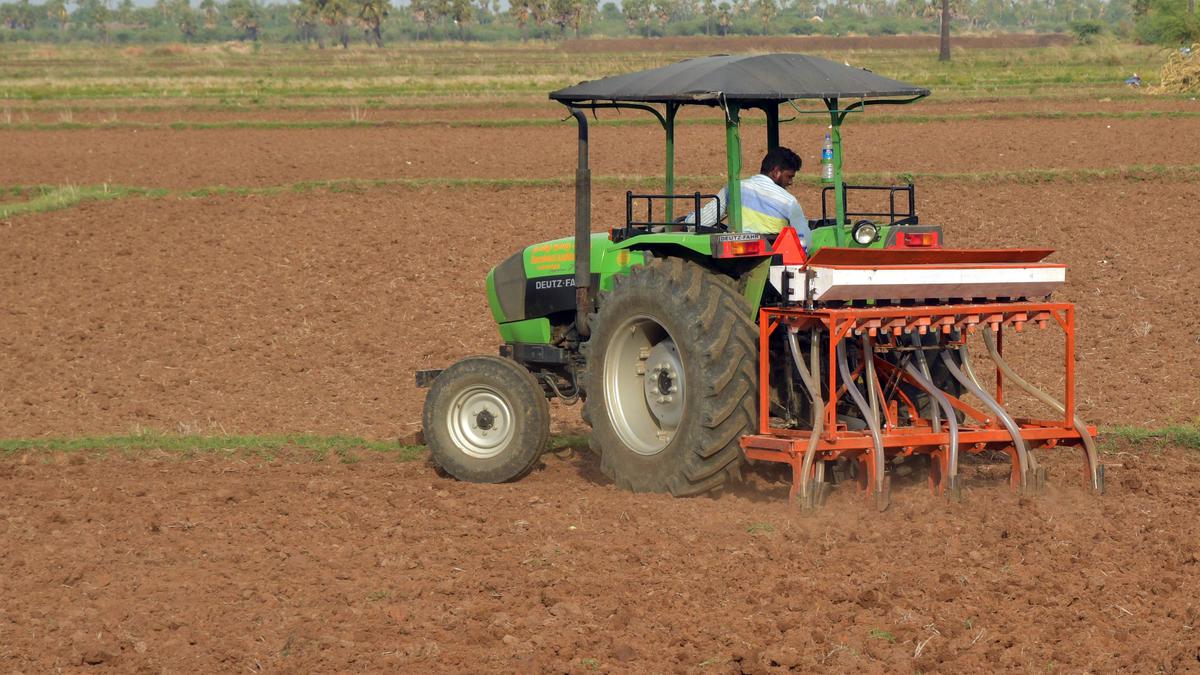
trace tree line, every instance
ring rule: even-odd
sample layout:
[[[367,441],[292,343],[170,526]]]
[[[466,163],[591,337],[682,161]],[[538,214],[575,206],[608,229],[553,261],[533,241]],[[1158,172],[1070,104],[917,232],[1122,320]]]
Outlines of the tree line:
[[[1084,41],[1106,32],[1147,42],[1178,43],[1200,40],[1194,0],[625,0],[619,2],[592,0],[510,0],[506,7],[501,0],[408,0],[407,4],[393,5],[391,0],[300,0],[286,4],[264,4],[256,0],[157,0],[153,6],[139,7],[129,0],[11,0],[0,4],[0,40],[138,42],[257,40],[310,43],[322,48],[331,43],[348,49],[353,42],[383,47],[386,36],[402,39],[460,40],[549,39],[584,35],[607,36],[882,34],[938,32],[943,24],[958,31],[1073,31]]]

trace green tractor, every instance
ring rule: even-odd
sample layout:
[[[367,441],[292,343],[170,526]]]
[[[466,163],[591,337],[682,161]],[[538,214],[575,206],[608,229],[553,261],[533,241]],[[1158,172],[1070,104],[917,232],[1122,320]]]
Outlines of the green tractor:
[[[797,54],[698,57],[665,67],[587,82],[550,93],[550,98],[565,105],[578,123],[575,236],[529,246],[496,265],[486,278],[489,303],[503,342],[498,356],[469,357],[443,370],[418,372],[418,385],[430,387],[423,413],[424,434],[435,463],[458,479],[477,482],[508,482],[528,473],[548,445],[549,397],[579,403],[604,473],[623,489],[694,496],[736,478],[747,457],[790,463],[798,486],[824,481],[823,464],[843,458],[859,459],[865,489],[886,491],[886,461],[902,449],[925,448],[945,465],[941,474],[956,472],[957,446],[971,429],[958,429],[964,413],[948,404],[967,386],[953,377],[962,361],[967,314],[900,312],[906,330],[893,334],[883,317],[860,315],[849,335],[870,332],[872,342],[860,350],[825,313],[856,308],[859,312],[1037,297],[1056,285],[1061,269],[1033,269],[1029,260],[1004,258],[1005,279],[963,280],[962,265],[980,267],[980,257],[940,258],[942,230],[918,222],[913,185],[848,185],[843,181],[841,125],[848,116],[875,105],[912,103],[930,94],[928,90],[823,59]],[[768,149],[779,146],[781,107],[803,114],[796,101],[818,101],[816,113],[829,117],[833,176],[822,190],[820,217],[810,219],[806,247],[790,227],[778,235],[743,231],[740,183],[742,176],[741,113],[762,110]],[[631,109],[652,113],[665,131],[665,185],[662,194],[626,193],[626,220],[604,232],[591,232],[591,181],[586,110]],[[725,219],[709,226],[684,217],[720,197],[714,194],[676,194],[674,164],[675,122],[682,106],[707,106],[724,115],[727,164]],[[894,437],[901,428],[918,431],[929,427],[941,436],[905,444]],[[1027,441],[1018,466],[1020,485],[1034,482]],[[1001,315],[997,327],[1029,319],[1016,311]],[[933,262],[926,284],[910,267]],[[876,375],[877,366],[898,373],[884,386]],[[788,439],[790,450],[768,452],[773,439]],[[1008,427],[1004,443],[1020,447],[1023,440]],[[980,430],[1003,433],[992,414]],[[867,280],[849,278],[866,265]],[[856,211],[847,201],[870,204]]]

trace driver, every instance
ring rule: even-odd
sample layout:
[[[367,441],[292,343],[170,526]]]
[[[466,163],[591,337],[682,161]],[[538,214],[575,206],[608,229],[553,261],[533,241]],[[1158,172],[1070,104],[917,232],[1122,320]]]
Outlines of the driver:
[[[762,161],[759,174],[741,180],[742,228],[744,232],[766,233],[771,234],[780,232],[784,226],[791,225],[796,231],[802,243],[807,247],[810,231],[806,217],[796,198],[788,190],[803,161],[796,153],[785,147],[777,147],[768,151]],[[719,193],[717,202],[710,202],[701,209],[701,226],[713,227],[726,215],[728,187],[723,187]],[[694,222],[694,213],[685,218],[688,223]],[[719,214],[717,203],[721,206]]]

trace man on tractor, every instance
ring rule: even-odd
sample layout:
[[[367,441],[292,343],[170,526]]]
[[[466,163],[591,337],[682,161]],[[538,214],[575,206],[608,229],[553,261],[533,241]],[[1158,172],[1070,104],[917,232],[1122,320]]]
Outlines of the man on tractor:
[[[742,215],[743,231],[771,234],[777,233],[790,224],[796,231],[802,241],[807,247],[809,231],[808,221],[797,199],[788,190],[802,164],[801,158],[793,151],[785,147],[779,146],[768,151],[761,162],[760,173],[741,181]],[[718,194],[718,199],[710,202],[701,209],[701,226],[713,227],[725,217],[728,202],[726,186]],[[694,223],[694,214],[688,214],[683,222]]]

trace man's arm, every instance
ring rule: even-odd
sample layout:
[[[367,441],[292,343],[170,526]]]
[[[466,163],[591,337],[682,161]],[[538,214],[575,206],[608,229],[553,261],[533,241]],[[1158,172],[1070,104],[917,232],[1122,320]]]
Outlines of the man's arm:
[[[701,208],[700,215],[700,225],[706,227],[715,227],[726,214],[728,206],[727,201],[727,188],[723,188],[719,191],[717,200],[711,200]],[[684,222],[695,223],[695,213],[691,213]]]
[[[807,249],[811,239],[810,235],[811,233],[808,223],[808,221],[798,200],[793,200],[788,217],[789,224],[796,230],[803,245]]]

